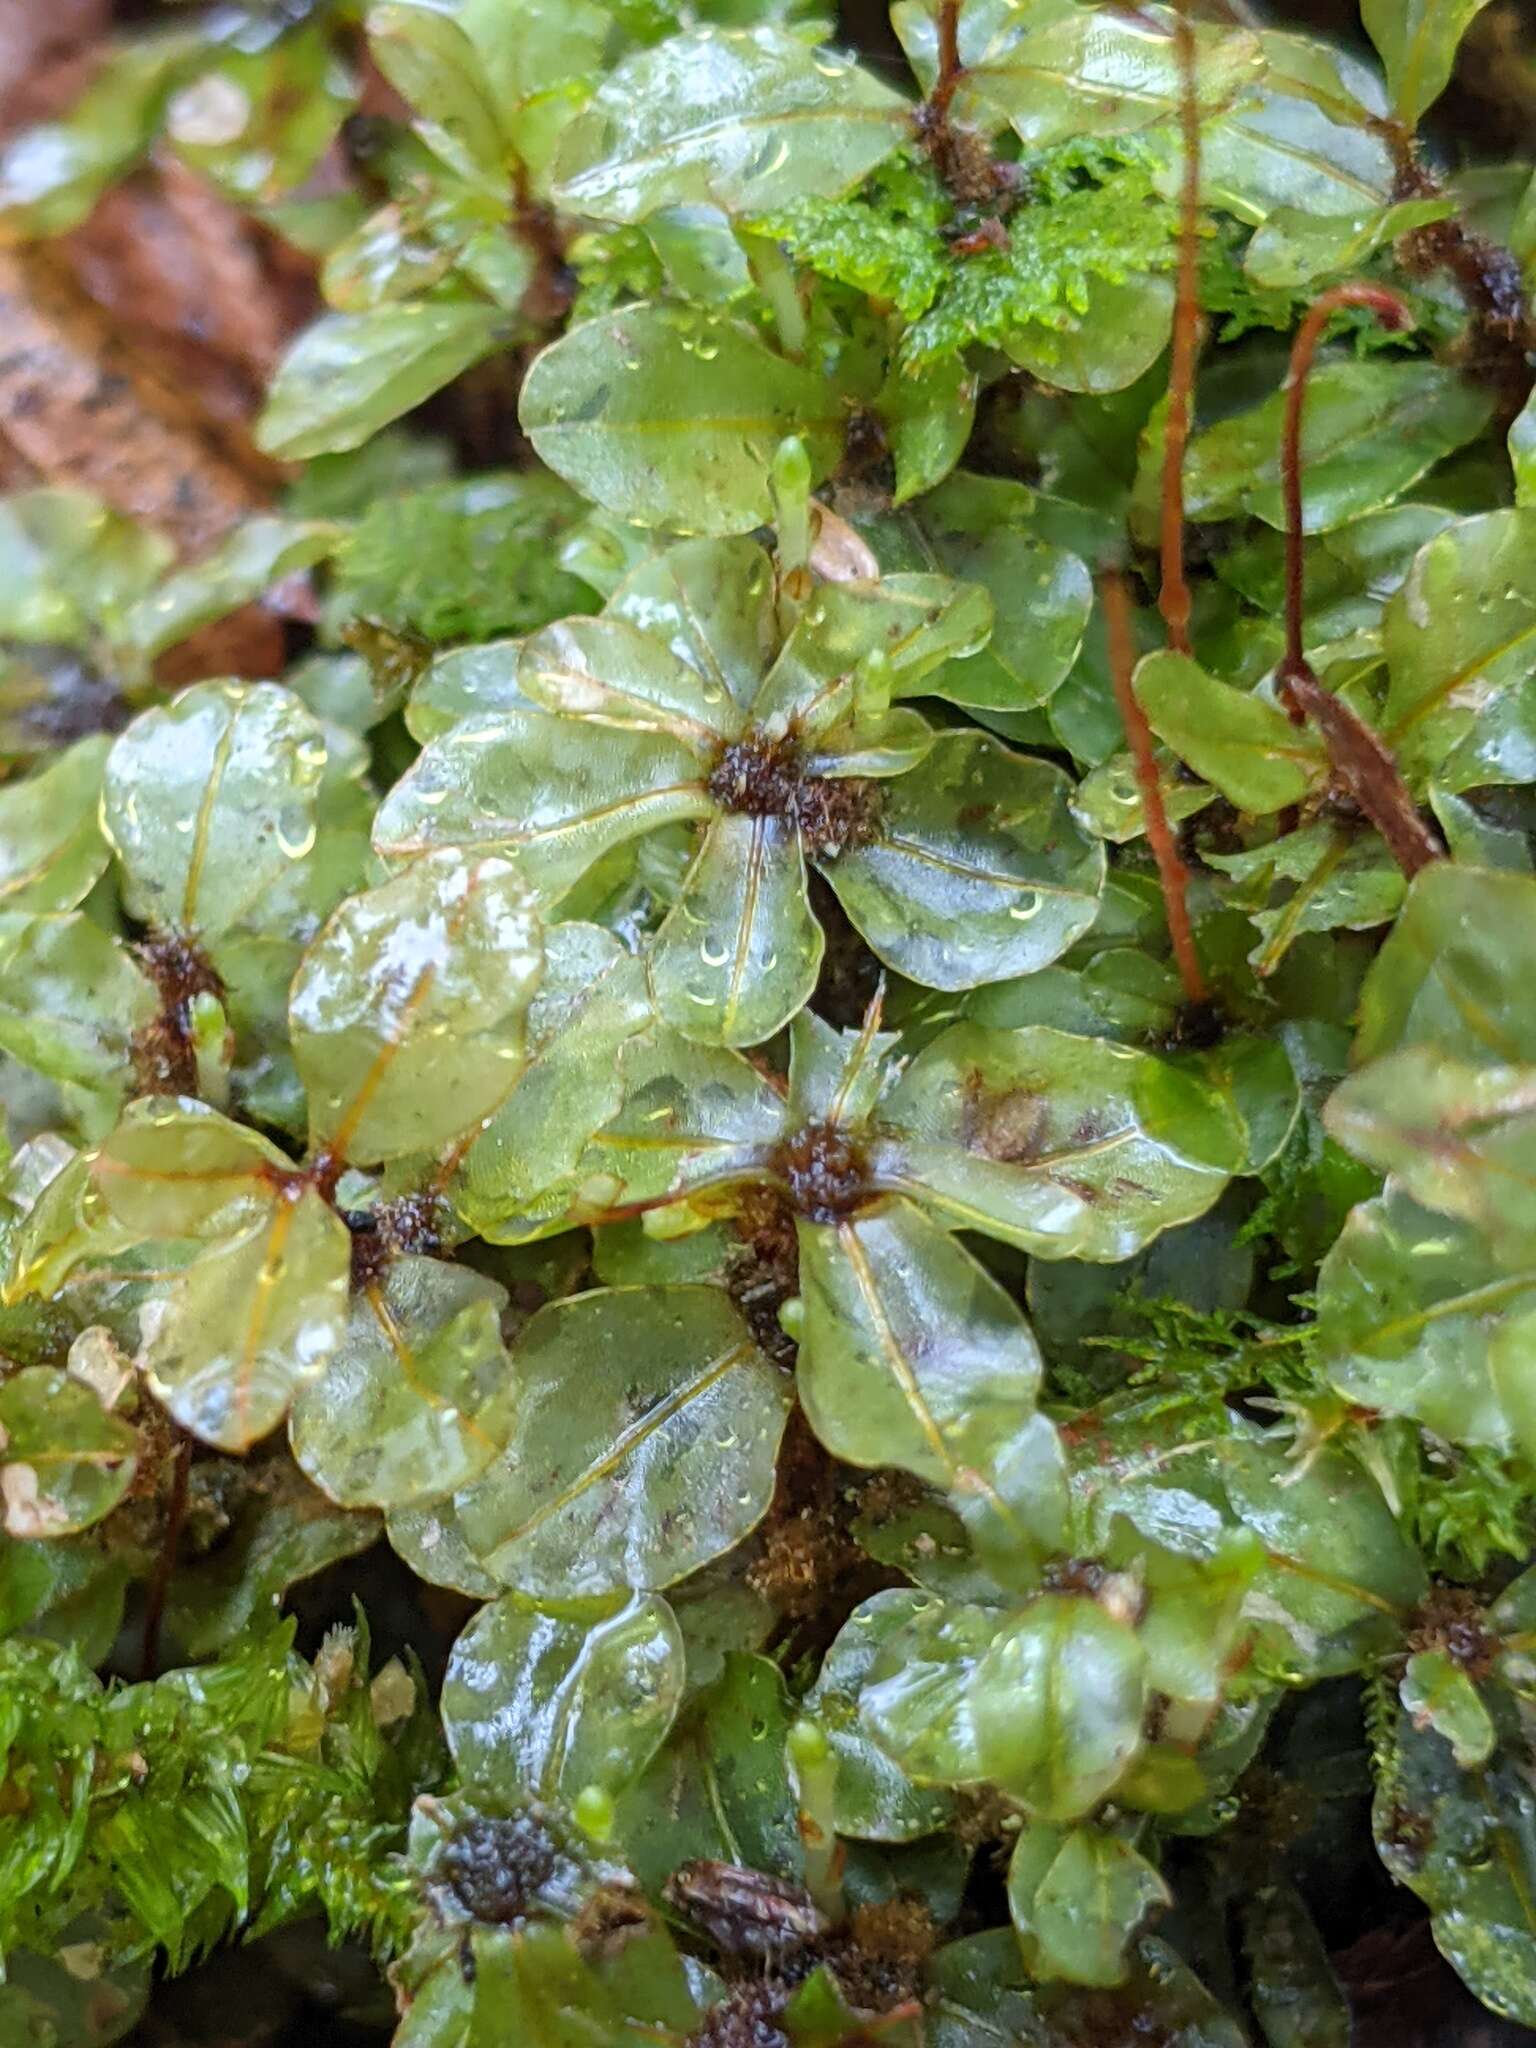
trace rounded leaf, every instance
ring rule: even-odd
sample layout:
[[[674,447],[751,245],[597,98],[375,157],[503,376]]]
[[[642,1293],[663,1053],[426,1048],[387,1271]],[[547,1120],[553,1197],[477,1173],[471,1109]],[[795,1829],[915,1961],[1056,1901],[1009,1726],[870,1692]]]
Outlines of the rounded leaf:
[[[747,326],[642,303],[578,325],[536,357],[521,387],[520,422],[541,459],[590,498],[626,519],[687,534],[744,534],[774,516],[768,478],[773,453],[785,435],[798,434],[810,452],[815,479],[827,474],[842,452],[843,412],[835,387],[816,372],[771,353]]]
[[[850,919],[878,956],[899,972],[931,988],[958,989],[1038,971],[1059,957],[1095,920],[1105,872],[1104,846],[1079,828],[1070,808],[1071,781],[1048,762],[1014,753],[986,734],[958,731],[939,734],[921,766],[883,789],[875,837],[823,865]]]
[[[312,1143],[353,1164],[369,1164],[438,1149],[490,1116],[516,1080],[523,1064],[526,1014],[543,968],[542,938],[531,887],[511,860],[490,856],[467,862],[449,849],[426,857],[383,886],[346,900],[306,952],[294,980],[290,1003],[294,1058],[309,1094]]]
[[[825,1732],[836,1762],[833,1816],[837,1833],[857,1839],[890,1842],[911,1841],[943,1825],[951,1813],[951,1802],[943,1790],[916,1785],[888,1753],[875,1742],[859,1716],[859,1697],[887,1641],[930,1604],[925,1593],[896,1589],[874,1595],[856,1607],[826,1652],[816,1683],[805,1696],[804,1707]]]
[[[509,1808],[529,1799],[568,1804],[592,1784],[614,1797],[638,1777],[665,1740],[682,1698],[685,1660],[682,1634],[666,1601],[637,1593],[618,1612],[590,1625],[527,1608],[508,1596],[484,1607],[459,1636],[450,1657],[440,1702],[444,1732],[466,1788]]]
[[[1050,1593],[1039,1598],[993,1642],[976,1666],[969,1688],[969,1708],[983,1773],[1045,1820],[1075,1819],[1107,1796],[1139,1748],[1146,1697],[1144,1654],[1133,1630],[1090,1599]]]
[[[630,1586],[660,1589],[682,1579],[741,1540],[765,1514],[772,1495],[777,1451],[790,1400],[788,1385],[759,1350],[727,1295],[716,1287],[601,1289],[544,1307],[527,1325],[513,1350],[520,1409],[506,1453],[456,1505],[469,1548],[501,1582],[531,1596],[566,1599]]]
[[[21,1369],[0,1383],[0,1492],[5,1530],[11,1537],[29,1540],[68,1536],[99,1521],[121,1502],[138,1469],[138,1434],[126,1420],[110,1412],[92,1388],[58,1368],[38,1366]]]
[[[309,1478],[342,1506],[395,1508],[452,1492],[476,1479],[503,1447],[511,1426],[516,1389],[499,1323],[506,1289],[473,1271],[424,1257],[404,1257],[391,1262],[383,1279],[356,1292],[340,1343],[321,1378],[301,1389],[289,1421],[293,1456]]]

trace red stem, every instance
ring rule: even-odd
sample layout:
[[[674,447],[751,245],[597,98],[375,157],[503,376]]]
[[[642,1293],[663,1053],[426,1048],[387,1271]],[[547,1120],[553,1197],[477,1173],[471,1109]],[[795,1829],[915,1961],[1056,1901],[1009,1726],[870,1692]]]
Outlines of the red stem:
[[[1181,0],[1173,27],[1181,77],[1180,117],[1183,149],[1178,267],[1171,349],[1162,482],[1160,605],[1171,649],[1187,656],[1191,651],[1189,629],[1191,598],[1184,565],[1184,516],[1183,471],[1189,435],[1200,326],[1198,251],[1201,168],[1197,65],[1194,33]]]
[[[1174,955],[1188,1000],[1193,1004],[1208,1000],[1208,990],[1195,946],[1187,899],[1188,872],[1179,854],[1163,800],[1150,725],[1133,689],[1135,652],[1130,601],[1123,576],[1111,570],[1100,578],[1100,591],[1105,613],[1110,671],[1115,695],[1132,754],[1148,840],[1155,858]]]
[[[1378,829],[1404,874],[1410,878],[1428,863],[1443,856],[1443,846],[1421,817],[1387,747],[1370,727],[1318,680],[1304,653],[1305,591],[1301,435],[1307,383],[1322,332],[1334,312],[1348,306],[1366,307],[1392,332],[1412,325],[1412,314],[1401,297],[1384,286],[1348,282],[1322,293],[1310,308],[1296,336],[1291,355],[1281,449],[1281,466],[1286,534],[1285,650],[1279,674],[1279,692],[1295,724],[1311,719],[1325,745],[1334,778]]]
[[[1312,304],[1296,335],[1291,352],[1281,452],[1281,466],[1286,534],[1286,646],[1282,684],[1303,668],[1304,590],[1301,432],[1307,385],[1320,336],[1335,311],[1352,306],[1367,307],[1390,331],[1402,331],[1412,325],[1412,314],[1402,297],[1385,287],[1364,283],[1345,283],[1323,292]]]
[[[171,1485],[160,1552],[146,1601],[141,1654],[141,1678],[147,1681],[158,1676],[161,1632],[165,1607],[173,1575],[187,1508],[193,1444],[189,1437],[182,1436],[175,1450]]]
[[[962,73],[958,42],[960,0],[942,0],[938,20],[938,70],[928,104],[934,119],[941,122],[945,119]]]

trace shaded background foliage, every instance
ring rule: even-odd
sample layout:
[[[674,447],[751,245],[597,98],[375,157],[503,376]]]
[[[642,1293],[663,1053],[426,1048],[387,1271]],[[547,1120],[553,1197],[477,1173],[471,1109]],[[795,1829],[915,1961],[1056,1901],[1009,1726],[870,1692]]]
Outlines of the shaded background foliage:
[[[0,2032],[31,2043],[242,2041],[810,2044],[1505,2040],[1536,2026],[1532,1692],[1531,860],[1536,27],[1502,0],[1199,8],[1191,71],[1173,15],[1045,0],[819,11],[813,3],[128,7],[0,5],[0,1094],[0,1500]],[[1194,129],[1200,233],[1180,210]]]

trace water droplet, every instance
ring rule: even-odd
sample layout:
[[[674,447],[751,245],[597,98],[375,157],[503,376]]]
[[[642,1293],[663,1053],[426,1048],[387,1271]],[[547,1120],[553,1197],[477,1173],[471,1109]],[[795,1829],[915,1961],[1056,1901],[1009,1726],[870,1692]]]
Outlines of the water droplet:
[[[1018,902],[1009,908],[1008,914],[1011,919],[1022,922],[1027,922],[1037,915],[1042,905],[1042,898],[1038,892],[1031,891],[1020,896]]]
[[[723,943],[714,946],[708,939],[700,944],[700,958],[706,966],[713,968],[725,965],[730,957],[730,947]]]

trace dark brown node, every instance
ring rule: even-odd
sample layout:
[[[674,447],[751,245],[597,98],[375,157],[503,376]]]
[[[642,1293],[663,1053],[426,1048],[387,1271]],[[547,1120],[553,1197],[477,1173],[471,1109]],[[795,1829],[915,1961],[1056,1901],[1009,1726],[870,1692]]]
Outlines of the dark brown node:
[[[850,1216],[870,1198],[862,1151],[840,1126],[821,1124],[805,1127],[777,1147],[772,1157],[771,1168],[787,1185],[790,1204],[797,1214],[815,1223],[833,1223]]]
[[[505,1818],[477,1817],[467,1822],[447,1843],[440,1858],[442,1871],[455,1900],[479,1922],[502,1925],[516,1924],[525,1914],[532,1897],[554,1873],[559,1859],[557,1847],[544,1821],[532,1811]]]

